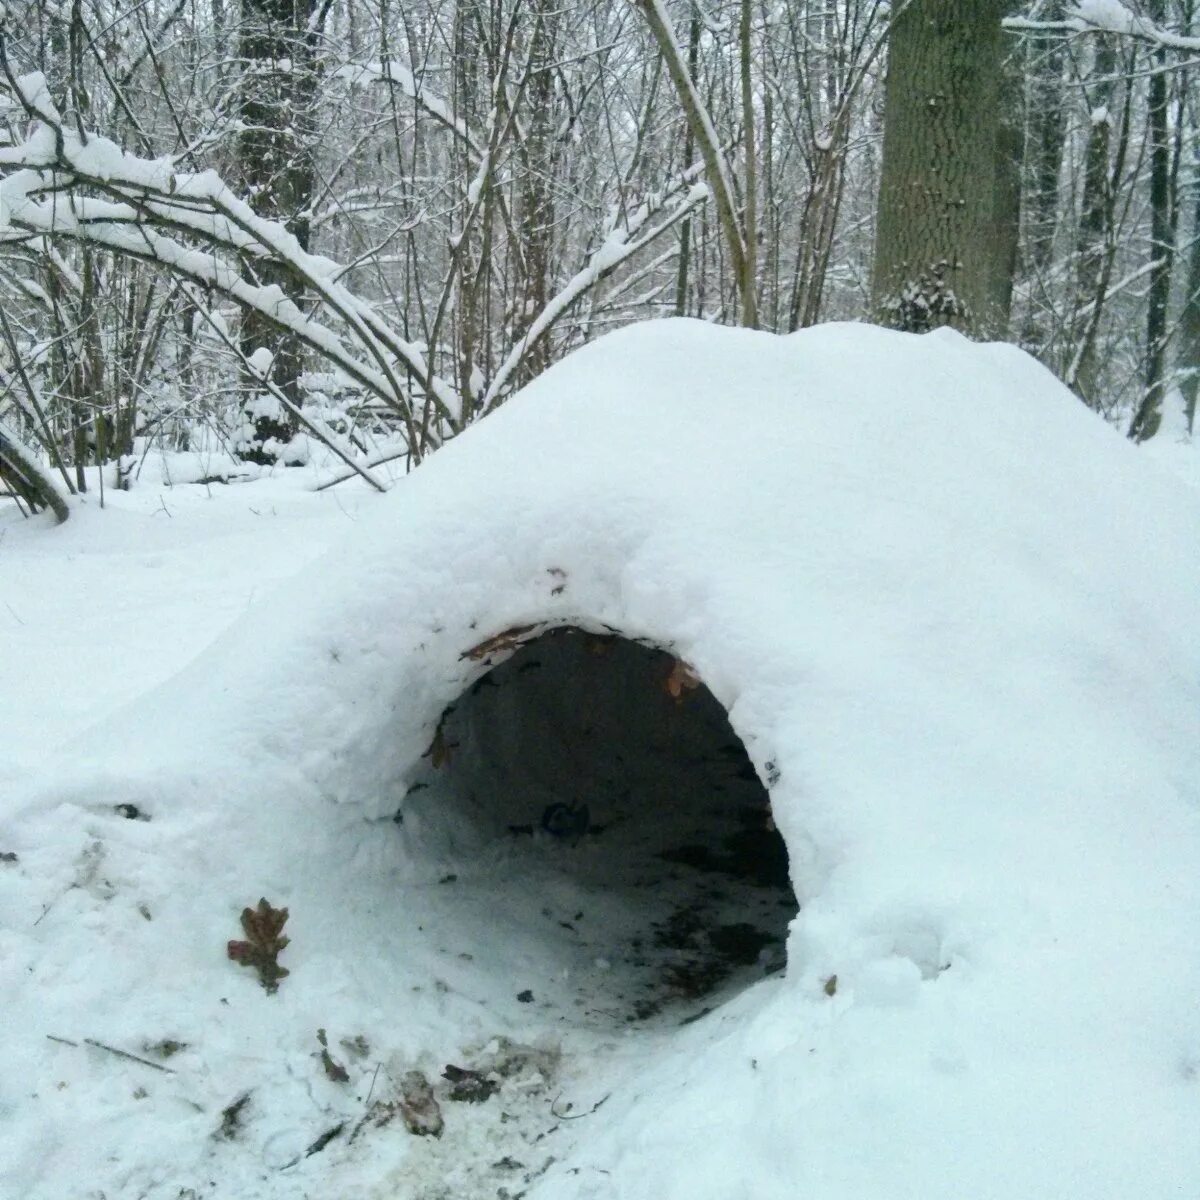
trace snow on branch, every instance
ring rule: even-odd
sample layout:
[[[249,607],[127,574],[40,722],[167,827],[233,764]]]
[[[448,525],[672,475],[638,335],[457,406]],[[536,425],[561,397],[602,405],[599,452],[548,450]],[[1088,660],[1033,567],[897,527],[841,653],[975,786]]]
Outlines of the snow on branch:
[[[417,380],[434,406],[451,422],[459,420],[461,405],[456,389],[430,371],[421,352],[380,318],[374,307],[338,282],[343,268],[326,258],[308,253],[282,224],[261,217],[233,193],[214,171],[191,174],[177,171],[175,159],[141,159],[101,136],[73,131],[59,116],[41,74],[14,77],[5,58],[2,63],[9,91],[33,122],[30,134],[19,144],[0,147],[0,241],[27,241],[31,236],[73,239],[152,262],[189,281],[223,293],[328,358],[410,422],[414,406],[408,377]],[[245,278],[244,263],[273,262],[342,322],[345,337],[300,309],[278,286],[260,286]]]
[[[673,226],[690,212],[709,198],[710,190],[705,183],[696,181],[701,169],[694,167],[682,175],[675,186],[666,193],[648,198],[630,214],[625,222],[614,227],[583,268],[548,302],[513,348],[496,373],[482,401],[482,410],[486,413],[500,403],[511,386],[513,376],[529,351],[573,303],[602,279]],[[652,220],[665,212],[664,216],[649,228]]]
[[[202,295],[192,292],[191,299],[197,312],[206,322],[214,334],[230,352],[240,359],[246,369],[256,375],[260,387],[266,391],[319,441],[334,453],[347,467],[380,493],[386,492],[386,488],[371,472],[368,467],[356,462],[349,450],[341,444],[341,439],[322,422],[314,420],[299,407],[269,377],[271,352],[262,347],[249,356],[230,336],[222,321],[204,305]],[[259,355],[267,361],[254,361]]]
[[[346,64],[329,73],[329,77],[351,84],[380,83],[393,86],[430,116],[457,135],[469,148],[477,158],[483,156],[483,149],[462,119],[454,115],[448,102],[440,95],[427,89],[406,64],[396,60],[374,63]]]
[[[735,194],[722,148],[706,106],[691,78],[685,58],[662,0],[634,0],[645,16],[649,28],[657,44],[704,159],[719,219],[724,233],[735,278],[744,282],[747,247],[736,213]]]
[[[1019,32],[1053,32],[1087,34],[1107,33],[1133,38],[1167,49],[1188,52],[1200,52],[1200,37],[1176,34],[1133,12],[1120,0],[1078,0],[1061,20],[1041,20],[1024,17],[1006,18],[1003,23],[1006,29]]]
[[[0,104],[6,99],[30,120],[25,138],[0,147],[0,245],[24,245],[30,254],[55,255],[54,242],[83,243],[155,265],[187,284],[224,297],[253,312],[331,364],[401,417],[407,446],[416,461],[444,436],[498,405],[508,395],[528,354],[581,297],[715,193],[722,195],[733,249],[745,254],[722,148],[705,112],[697,113],[706,131],[704,159],[622,217],[614,214],[601,244],[533,318],[507,352],[478,402],[467,405],[457,387],[436,373],[425,349],[403,338],[374,305],[343,284],[344,266],[307,251],[282,223],[259,216],[215,171],[184,171],[180,156],[142,158],[101,135],[74,127],[60,116],[41,73],[18,77],[11,71],[0,33]],[[411,91],[426,110],[445,119],[478,158],[476,173],[467,194],[470,209],[451,243],[454,253],[485,198],[502,147],[516,133],[516,98],[505,95],[503,74],[498,77],[488,130],[472,134],[400,64],[381,64],[379,76]],[[433,346],[458,273],[451,270],[428,343]],[[270,265],[273,283],[260,283],[254,268]]]
[[[67,498],[59,488],[51,475],[43,467],[37,456],[29,450],[13,430],[0,421],[0,481],[11,488],[35,510],[38,504],[48,507],[53,511],[59,523],[66,522],[70,513]]]

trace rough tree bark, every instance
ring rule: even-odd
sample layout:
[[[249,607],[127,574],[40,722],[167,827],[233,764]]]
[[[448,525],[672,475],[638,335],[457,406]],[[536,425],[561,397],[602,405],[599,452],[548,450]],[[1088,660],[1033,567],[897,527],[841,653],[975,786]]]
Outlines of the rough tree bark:
[[[1152,70],[1148,82],[1147,118],[1150,147],[1150,198],[1152,264],[1148,290],[1145,365],[1142,396],[1130,425],[1128,436],[1138,442],[1146,441],[1156,433],[1161,422],[1163,396],[1166,380],[1167,313],[1170,295],[1175,245],[1168,112],[1169,100],[1166,73],[1166,48],[1160,44],[1151,51]],[[1157,24],[1162,24],[1166,14],[1164,0],[1152,0],[1149,16]]]
[[[310,233],[308,211],[314,193],[315,175],[313,120],[317,86],[313,63],[321,16],[328,5],[320,0],[242,0],[239,48],[244,73],[239,98],[242,127],[237,148],[241,180],[248,199],[261,216],[283,222],[305,250],[309,249]],[[302,403],[300,382],[303,360],[299,342],[251,311],[244,316],[239,346],[247,357],[264,347],[273,357],[270,378],[297,409]],[[270,464],[299,428],[295,416],[257,387],[252,376],[247,381],[252,393],[246,415],[254,433],[239,446],[239,452],[246,460]],[[274,264],[257,262],[250,269],[256,282],[279,285],[291,300],[299,301],[301,296],[286,272]]]
[[[996,221],[997,199],[1003,192],[998,180],[1002,63],[1005,50],[1001,27],[1007,0],[912,0],[898,14],[892,27],[885,100],[884,137],[872,295],[875,318],[883,324],[917,333],[947,324],[973,336],[991,336],[1003,328],[1007,315],[996,310],[1001,292],[994,277],[1005,256],[1010,233]]]
[[[1178,356],[1179,384],[1183,398],[1185,419],[1189,435],[1194,434],[1197,399],[1200,389],[1200,182],[1195,186],[1192,236],[1184,298],[1181,310]],[[1200,181],[1200,140],[1198,140],[1194,168]]]

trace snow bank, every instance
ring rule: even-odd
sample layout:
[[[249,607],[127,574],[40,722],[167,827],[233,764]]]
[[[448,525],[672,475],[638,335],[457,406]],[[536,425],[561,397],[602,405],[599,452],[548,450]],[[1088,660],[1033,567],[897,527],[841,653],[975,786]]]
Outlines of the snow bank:
[[[11,919],[1,970],[11,1013],[0,1109],[15,1130],[15,1195],[70,1195],[70,1147],[121,1144],[105,1168],[116,1185],[163,1197],[214,1166],[194,1145],[253,1061],[274,1081],[262,1086],[301,1131],[313,1096],[287,1099],[286,1081],[308,1062],[316,1025],[369,1022],[405,1061],[450,1052],[447,1013],[460,1037],[537,1033],[458,988],[430,1000],[396,894],[417,903],[430,869],[401,855],[387,821],[418,772],[441,712],[484,669],[465,652],[512,626],[570,624],[646,639],[690,663],[726,709],[770,791],[802,909],[790,932],[788,973],[659,1044],[652,1067],[614,1067],[613,1097],[528,1194],[547,1197],[880,1198],[1169,1197],[1200,1188],[1200,627],[1200,499],[1097,420],[1032,359],[1009,347],[972,345],[949,331],[919,338],[846,324],[780,337],[672,321],[632,327],[581,350],[434,457],[364,518],[347,544],[261,602],[206,655],[16,788],[0,838],[21,860],[0,877]],[[147,1102],[115,1099],[95,1062],[53,1092],[72,1055],[41,1035],[83,1036],[88,1026],[133,1039],[163,1028],[202,1051],[156,1110],[156,1149],[127,1144]],[[292,907],[291,978],[269,999],[220,957],[234,914],[261,894]],[[296,1179],[269,1173],[306,1137],[278,1116],[219,1194],[295,1195]],[[105,816],[117,800],[154,814],[150,823]]]

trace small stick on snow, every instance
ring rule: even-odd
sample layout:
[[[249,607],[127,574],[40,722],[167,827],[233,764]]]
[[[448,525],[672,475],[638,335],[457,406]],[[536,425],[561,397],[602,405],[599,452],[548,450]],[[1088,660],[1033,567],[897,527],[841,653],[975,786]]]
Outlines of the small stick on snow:
[[[175,1074],[174,1069],[104,1043],[92,1038],[83,1038],[84,1044],[100,1049],[109,1053],[138,1063],[161,1072]],[[46,1035],[47,1040],[77,1048],[79,1043],[53,1035]]]
[[[599,1100],[587,1111],[575,1114],[557,1112],[557,1105],[561,1097],[561,1092],[550,1105],[551,1114],[560,1121],[565,1121],[582,1119],[594,1114],[610,1097],[611,1093],[607,1094]]]
[[[379,457],[371,458],[363,465],[368,468],[373,468],[393,461],[400,458],[409,457],[411,452],[408,448],[392,452],[388,452]],[[321,492],[354,478],[358,469],[336,476],[317,485],[313,488],[313,492]]]
[[[70,891],[77,887],[77,884],[72,883],[59,894],[43,905],[42,911],[38,918],[33,922],[33,927],[38,926],[41,922],[56,904]]]
[[[85,1038],[84,1042],[88,1045],[95,1047],[117,1056],[133,1061],[161,1072],[175,1074],[174,1069],[112,1046],[106,1044],[92,1038]]]

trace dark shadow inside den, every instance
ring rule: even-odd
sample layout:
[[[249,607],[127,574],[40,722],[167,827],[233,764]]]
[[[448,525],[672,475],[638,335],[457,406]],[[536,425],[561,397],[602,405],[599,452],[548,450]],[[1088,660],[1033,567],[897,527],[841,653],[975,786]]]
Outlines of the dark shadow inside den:
[[[560,627],[532,637],[478,679],[444,714],[428,756],[426,776],[411,789],[399,819],[410,813],[448,871],[443,882],[465,885],[473,878],[505,878],[512,885],[493,904],[521,906],[547,922],[548,936],[577,941],[564,948],[603,966],[574,1004],[623,1022],[661,1016],[689,1020],[783,966],[787,925],[798,909],[789,881],[787,848],[772,822],[769,798],[722,706],[685,665],[663,651],[619,636]],[[535,912],[536,893],[548,900]]]

